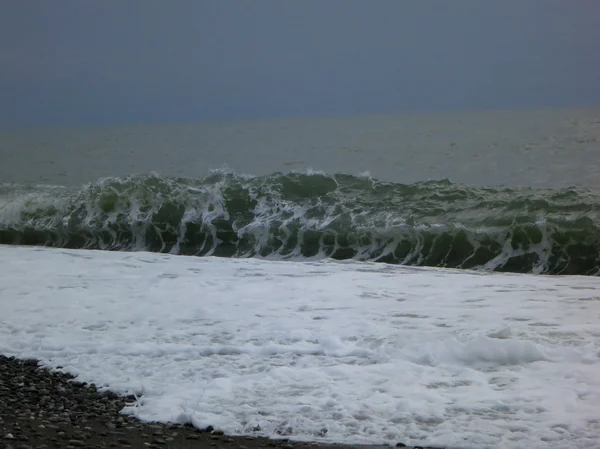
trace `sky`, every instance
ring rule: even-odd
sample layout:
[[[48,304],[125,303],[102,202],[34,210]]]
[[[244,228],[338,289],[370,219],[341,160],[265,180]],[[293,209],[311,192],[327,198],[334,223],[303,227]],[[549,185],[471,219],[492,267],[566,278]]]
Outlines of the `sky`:
[[[189,122],[274,117],[433,112],[452,110],[500,109],[598,105],[600,100],[600,0],[375,0],[255,0],[251,1],[199,0],[108,0],[104,1],[56,0],[0,1],[0,128],[59,125]]]

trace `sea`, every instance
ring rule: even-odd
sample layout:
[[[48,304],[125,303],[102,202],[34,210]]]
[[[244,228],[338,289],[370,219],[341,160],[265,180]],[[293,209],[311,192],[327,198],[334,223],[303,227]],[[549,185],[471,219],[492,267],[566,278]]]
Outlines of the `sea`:
[[[225,122],[22,129],[0,132],[0,354],[37,358],[47,367],[71,372],[81,379],[138,399],[122,411],[147,421],[184,422],[200,427],[212,426],[232,434],[356,444],[403,444],[457,448],[600,448],[600,108],[449,112],[435,114],[265,119]]]

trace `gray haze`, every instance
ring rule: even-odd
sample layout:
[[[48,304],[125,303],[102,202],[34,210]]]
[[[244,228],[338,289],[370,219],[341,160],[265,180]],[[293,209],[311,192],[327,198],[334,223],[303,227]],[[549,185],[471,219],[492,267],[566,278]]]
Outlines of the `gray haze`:
[[[596,0],[460,0],[452,1],[400,0],[204,1],[175,1],[151,0],[129,1],[3,1],[0,21],[0,127],[157,122],[185,122],[244,118],[328,115],[586,105],[600,104],[600,3]]]

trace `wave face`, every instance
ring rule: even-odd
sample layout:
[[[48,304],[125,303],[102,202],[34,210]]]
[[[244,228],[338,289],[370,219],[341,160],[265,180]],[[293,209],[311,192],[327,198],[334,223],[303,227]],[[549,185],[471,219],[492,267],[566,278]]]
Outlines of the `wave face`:
[[[368,176],[334,175],[313,172],[277,174],[261,177],[252,177],[225,171],[212,171],[205,179],[176,178],[154,175],[103,179],[76,189],[54,186],[0,185],[0,244],[37,245],[70,248],[130,251],[139,250],[198,256],[255,257],[278,259],[314,259],[323,258],[367,260],[399,264],[532,273],[597,275],[600,271],[600,195],[589,190],[576,188],[552,190],[472,187],[453,183],[445,180],[407,184],[381,182]]]

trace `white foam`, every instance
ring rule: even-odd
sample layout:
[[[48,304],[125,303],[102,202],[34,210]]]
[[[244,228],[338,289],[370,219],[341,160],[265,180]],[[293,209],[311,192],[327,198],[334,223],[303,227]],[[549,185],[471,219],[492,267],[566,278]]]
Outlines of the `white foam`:
[[[85,381],[140,396],[136,405],[124,411],[145,420],[193,422],[197,426],[213,425],[233,434],[250,433],[259,426],[263,435],[353,443],[391,443],[486,448],[600,447],[600,278],[494,274],[352,262],[270,262],[261,260],[181,257],[146,253],[117,253],[10,247],[0,247],[0,353],[41,359],[46,366],[61,366]]]

